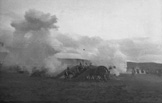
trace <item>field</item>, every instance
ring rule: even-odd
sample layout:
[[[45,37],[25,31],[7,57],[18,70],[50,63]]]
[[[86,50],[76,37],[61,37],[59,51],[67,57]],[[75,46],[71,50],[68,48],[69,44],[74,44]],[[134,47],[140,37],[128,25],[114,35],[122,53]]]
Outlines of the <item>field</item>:
[[[4,102],[28,102],[33,103],[37,102],[42,103],[46,102],[51,103],[162,103],[162,77],[160,77],[153,75],[137,75],[133,76],[129,75],[122,75],[117,78],[112,78],[108,81],[106,82],[88,81],[66,81],[62,79],[57,79],[42,77],[29,77],[28,74],[24,73],[8,72],[2,72],[0,75],[0,100]]]

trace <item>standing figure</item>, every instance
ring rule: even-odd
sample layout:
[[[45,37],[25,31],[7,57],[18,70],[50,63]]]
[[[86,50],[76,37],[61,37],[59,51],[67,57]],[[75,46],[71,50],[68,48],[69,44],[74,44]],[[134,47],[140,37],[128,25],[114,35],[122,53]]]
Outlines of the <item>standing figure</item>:
[[[135,73],[135,68],[132,68],[132,74],[134,77]]]
[[[66,80],[67,79],[69,78],[69,72],[70,70],[68,66],[64,74]]]

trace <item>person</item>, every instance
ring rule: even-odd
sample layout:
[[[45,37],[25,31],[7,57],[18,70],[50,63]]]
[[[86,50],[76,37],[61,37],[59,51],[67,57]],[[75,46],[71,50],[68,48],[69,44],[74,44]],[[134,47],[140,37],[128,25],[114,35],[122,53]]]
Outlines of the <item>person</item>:
[[[135,75],[135,68],[132,68],[132,75]]]
[[[116,66],[113,66],[114,69],[116,69]]]
[[[92,63],[89,63],[89,66],[92,66]]]
[[[82,71],[83,67],[82,63],[80,63],[78,69],[80,71]]]
[[[64,74],[66,79],[69,78],[69,72],[70,70],[68,66]]]
[[[109,70],[112,70],[113,69],[112,66],[109,66]]]

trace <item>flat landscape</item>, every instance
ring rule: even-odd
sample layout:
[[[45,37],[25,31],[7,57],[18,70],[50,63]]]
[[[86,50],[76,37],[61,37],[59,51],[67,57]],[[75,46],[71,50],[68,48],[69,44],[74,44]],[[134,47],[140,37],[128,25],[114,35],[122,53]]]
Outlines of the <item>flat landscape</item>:
[[[144,74],[146,75],[134,75],[136,76],[128,75],[122,75],[118,77],[114,78],[112,78],[108,81],[106,82],[100,81],[102,82],[94,81],[68,81],[61,79],[56,79],[44,77],[30,77],[27,73],[7,72],[1,72],[0,77],[0,101],[7,102],[16,102],[14,103],[20,102],[33,103],[37,102],[42,103],[92,103],[162,103],[162,77],[161,77],[154,75]]]

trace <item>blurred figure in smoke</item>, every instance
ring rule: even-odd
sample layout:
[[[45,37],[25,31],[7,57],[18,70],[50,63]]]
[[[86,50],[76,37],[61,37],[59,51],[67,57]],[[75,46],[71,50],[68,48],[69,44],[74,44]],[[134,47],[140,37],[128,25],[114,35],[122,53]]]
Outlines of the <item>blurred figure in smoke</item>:
[[[68,74],[69,68],[68,66],[64,74],[66,80],[67,78],[68,80],[69,76]]]
[[[113,69],[112,66],[109,66],[109,70],[112,70]]]
[[[66,79],[70,79],[75,76],[75,72],[73,71],[68,67],[66,68],[68,69],[66,69],[64,74],[65,78]]]
[[[132,74],[134,77],[135,73],[135,68],[133,66],[132,70]]]
[[[81,70],[85,67],[81,64],[83,63],[80,63],[78,69],[78,71],[83,71]]]
[[[116,66],[113,66],[114,69],[116,69]]]
[[[89,66],[92,66],[92,63],[90,63]]]
[[[109,70],[111,75],[115,76],[119,76],[120,74],[117,69],[116,66],[109,66]]]

